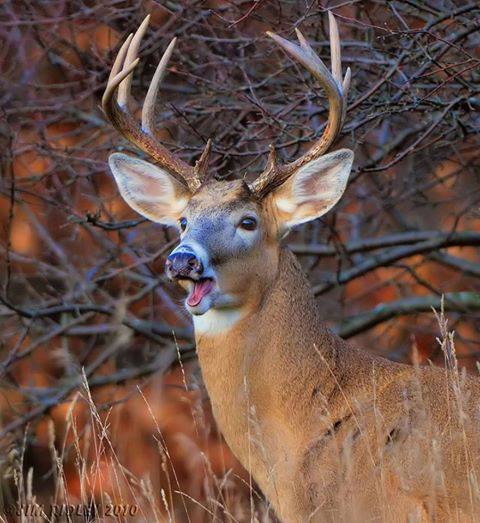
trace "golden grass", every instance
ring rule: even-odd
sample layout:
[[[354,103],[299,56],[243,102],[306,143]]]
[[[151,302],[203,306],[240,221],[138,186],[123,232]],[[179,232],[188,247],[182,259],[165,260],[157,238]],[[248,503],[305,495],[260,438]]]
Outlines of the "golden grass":
[[[150,469],[135,473],[123,462],[118,450],[120,440],[128,437],[128,433],[120,433],[112,421],[112,408],[99,411],[83,374],[82,388],[71,399],[66,414],[63,434],[56,434],[54,422],[48,421],[50,477],[42,479],[50,484],[49,492],[36,493],[35,486],[41,484],[42,478],[35,478],[35,470],[25,468],[25,456],[29,446],[30,428],[25,431],[25,436],[19,444],[13,445],[1,461],[2,483],[3,487],[0,498],[0,523],[9,521],[36,522],[44,521],[155,522],[197,523],[204,522],[275,522],[275,516],[247,473],[241,478],[234,469],[225,466],[221,475],[207,453],[200,451],[193,441],[184,443],[184,450],[190,448],[192,460],[201,460],[202,484],[196,491],[185,489],[176,469],[176,460],[172,456],[150,398],[138,386],[138,393],[155,429],[152,435],[159,457],[162,481],[152,480],[150,474],[158,472]],[[470,521],[475,521],[480,499],[480,490],[474,457],[470,453],[465,425],[471,422],[466,412],[463,386],[466,375],[459,367],[455,352],[454,333],[449,331],[445,314],[435,312],[440,331],[438,341],[445,357],[445,379],[450,393],[445,407],[461,425],[456,437],[462,438],[471,505]],[[428,501],[431,514],[435,514],[436,495],[448,486],[437,436],[434,430],[425,429],[424,433],[417,435],[422,449],[428,448],[428,455],[418,456],[418,473],[430,479],[432,494]],[[356,493],[351,491],[353,477],[350,434],[338,448],[337,465],[344,470],[345,483],[337,492],[342,501],[342,512],[324,519],[331,521],[363,521],[361,510],[355,506]],[[375,496],[382,515],[380,521],[396,521],[385,495],[385,485],[388,481],[382,466],[390,451],[378,429],[378,442],[369,442],[371,457],[379,467]],[[197,434],[205,430],[205,418],[192,403],[191,408],[192,423]],[[77,406],[81,403],[88,406],[88,420],[79,419]],[[408,522],[425,521],[425,513],[418,511],[409,515]],[[74,462],[75,479],[66,476],[66,464]],[[356,426],[361,433],[372,434],[359,418]],[[251,431],[255,446],[259,444],[254,418]],[[129,452],[143,451],[133,440],[129,445]],[[375,420],[382,426],[381,413],[375,413]],[[312,515],[312,521],[323,520],[319,513]],[[182,366],[183,382],[187,388],[187,377]],[[456,513],[450,521],[462,521]],[[439,521],[441,516],[431,516],[430,521]],[[71,486],[75,481],[77,486],[73,495]],[[18,507],[26,509],[19,514]],[[411,448],[413,454],[419,449]]]

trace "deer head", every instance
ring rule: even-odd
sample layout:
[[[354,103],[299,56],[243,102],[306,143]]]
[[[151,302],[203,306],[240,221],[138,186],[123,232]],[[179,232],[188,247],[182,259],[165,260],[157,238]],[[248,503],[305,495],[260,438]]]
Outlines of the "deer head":
[[[346,100],[350,79],[350,69],[342,79],[339,35],[334,17],[329,12],[332,67],[332,74],[297,29],[298,46],[273,33],[267,33],[282,49],[299,62],[315,77],[326,92],[329,103],[328,123],[323,134],[304,155],[291,163],[280,166],[272,145],[265,170],[250,184],[243,180],[229,181],[215,181],[208,169],[210,140],[195,166],[189,165],[171,153],[155,138],[153,122],[154,106],[162,78],[175,44],[172,40],[158,66],[148,90],[142,110],[141,125],[137,124],[128,110],[132,73],[139,60],[137,56],[140,41],[148,25],[148,16],[134,35],[129,36],[120,50],[113,66],[102,102],[104,112],[118,131],[154,159],[154,164],[120,153],[111,154],[109,164],[123,198],[135,210],[149,219],[162,224],[176,226],[180,232],[180,243],[168,257],[166,265],[167,275],[181,284],[187,291],[186,307],[193,315],[204,315],[209,309],[224,310],[240,309],[253,300],[261,300],[261,294],[275,275],[279,252],[279,240],[291,227],[320,217],[334,206],[344,192],[353,161],[353,152],[345,149],[325,154],[340,131],[346,113]]]

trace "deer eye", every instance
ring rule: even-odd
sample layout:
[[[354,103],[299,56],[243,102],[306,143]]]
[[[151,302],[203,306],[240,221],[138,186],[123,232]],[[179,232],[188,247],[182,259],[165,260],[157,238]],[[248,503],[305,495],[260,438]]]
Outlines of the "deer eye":
[[[180,229],[183,231],[181,232],[185,231],[187,224],[187,219],[185,217],[181,217],[179,221]]]
[[[257,222],[256,218],[252,217],[243,217],[238,226],[245,230],[252,231],[256,229],[257,227]]]

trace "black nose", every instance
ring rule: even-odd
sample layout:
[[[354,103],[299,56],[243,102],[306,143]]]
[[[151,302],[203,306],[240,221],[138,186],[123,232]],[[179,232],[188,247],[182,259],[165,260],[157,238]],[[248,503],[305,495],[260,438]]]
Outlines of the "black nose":
[[[166,272],[168,277],[172,279],[176,278],[201,276],[203,272],[203,266],[201,261],[193,252],[185,251],[180,251],[178,252],[174,252],[166,259]]]

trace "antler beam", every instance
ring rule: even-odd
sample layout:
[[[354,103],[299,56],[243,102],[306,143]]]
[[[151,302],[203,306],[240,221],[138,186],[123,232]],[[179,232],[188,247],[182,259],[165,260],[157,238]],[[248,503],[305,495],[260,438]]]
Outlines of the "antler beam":
[[[340,43],[338,28],[334,17],[329,11],[329,23],[332,69],[332,74],[311,47],[298,29],[296,31],[300,46],[295,44],[271,32],[266,32],[286,53],[299,62],[316,78],[325,91],[329,102],[329,108],[328,121],[324,132],[305,154],[291,163],[283,165],[278,165],[274,146],[270,144],[270,152],[266,167],[262,174],[250,184],[250,188],[257,196],[262,197],[269,192],[283,183],[298,169],[307,163],[323,155],[329,148],[340,132],[346,113],[346,100],[350,83],[351,72],[349,67],[346,72],[345,76],[342,80],[342,73]]]
[[[149,23],[150,15],[148,15],[139,27],[135,34],[130,34],[120,49],[112,68],[102,100],[102,107],[105,114],[115,128],[127,139],[153,158],[158,165],[164,168],[176,179],[188,188],[191,192],[195,192],[201,185],[205,176],[211,144],[208,142],[200,159],[194,167],[188,164],[172,153],[158,141],[154,133],[154,111],[159,89],[176,42],[176,37],[171,41],[160,61],[151,82],[142,108],[141,125],[139,125],[128,109],[133,71],[139,62],[138,53],[141,40],[145,33]]]

